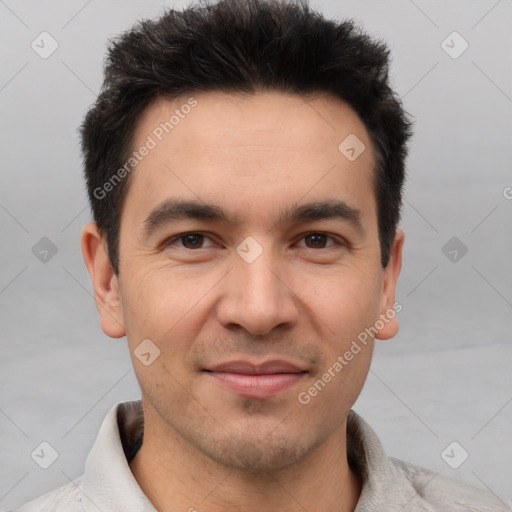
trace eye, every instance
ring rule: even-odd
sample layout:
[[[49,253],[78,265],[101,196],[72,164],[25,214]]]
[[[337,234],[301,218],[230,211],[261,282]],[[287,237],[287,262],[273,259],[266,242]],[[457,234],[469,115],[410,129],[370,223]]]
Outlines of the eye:
[[[179,243],[178,248],[188,249],[189,250],[200,249],[213,246],[213,243],[207,246],[202,245],[206,239],[212,241],[210,237],[198,232],[190,232],[186,233],[182,233],[169,239],[163,243],[163,247],[172,247]],[[298,246],[310,249],[325,249],[337,245],[339,246],[343,244],[335,240],[335,238],[325,233],[319,232],[312,232],[301,237],[300,241],[307,240],[306,245]],[[329,240],[333,241],[330,245],[326,245]]]
[[[306,241],[306,247],[316,249],[323,249],[331,246],[325,246],[326,241],[329,239],[334,241],[334,244],[330,245],[342,245],[335,241],[334,238],[324,233],[318,232],[313,233],[309,233],[303,236],[300,240],[310,240],[312,244],[308,245]]]
[[[208,237],[200,233],[192,232],[187,233],[182,233],[173,237],[168,240],[164,242],[163,247],[169,247],[175,245],[176,242],[180,242],[182,244],[179,248],[192,249],[190,250],[205,248],[201,246],[205,239],[212,240]]]

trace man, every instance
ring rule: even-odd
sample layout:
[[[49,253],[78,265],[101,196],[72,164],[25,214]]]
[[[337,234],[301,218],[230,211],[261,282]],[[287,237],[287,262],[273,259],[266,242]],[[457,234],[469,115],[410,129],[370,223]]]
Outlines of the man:
[[[105,418],[81,478],[21,507],[21,511],[281,511],[504,511],[506,506],[493,495],[386,456],[374,432],[351,408],[364,385],[371,361],[374,339],[392,339],[398,329],[395,287],[400,271],[404,234],[398,227],[410,122],[388,83],[388,50],[361,32],[352,22],[330,22],[301,3],[250,0],[222,0],[217,4],[169,12],[158,20],[142,22],[111,45],[103,91],[83,122],[81,134],[87,184],[94,218],[82,231],[82,251],[92,282],[103,331],[112,338],[126,336],[143,400],[116,404]]]

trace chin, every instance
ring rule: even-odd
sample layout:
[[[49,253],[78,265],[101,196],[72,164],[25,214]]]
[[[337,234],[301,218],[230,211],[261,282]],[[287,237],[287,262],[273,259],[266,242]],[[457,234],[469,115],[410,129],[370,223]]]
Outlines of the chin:
[[[306,443],[303,436],[299,436],[296,440],[289,437],[269,438],[268,434],[259,435],[249,435],[246,431],[236,436],[229,437],[220,441],[209,439],[208,444],[199,447],[206,455],[217,463],[229,468],[245,472],[256,473],[274,472],[284,470],[299,463],[305,459],[311,451],[321,444],[322,440],[312,443]]]

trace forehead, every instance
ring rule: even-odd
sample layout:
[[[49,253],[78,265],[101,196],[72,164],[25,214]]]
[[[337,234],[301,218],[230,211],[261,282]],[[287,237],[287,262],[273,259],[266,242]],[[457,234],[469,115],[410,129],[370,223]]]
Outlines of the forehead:
[[[328,93],[319,93],[306,96],[291,95],[275,91],[262,91],[250,94],[214,92],[185,94],[171,100],[161,97],[152,102],[141,115],[134,134],[134,146],[144,142],[145,137],[150,136],[158,143],[171,143],[173,139],[177,150],[183,143],[200,142],[203,147],[218,147],[220,142],[232,145],[239,144],[247,144],[247,138],[254,139],[257,135],[259,145],[277,145],[298,151],[306,144],[309,149],[317,148],[324,151],[328,145],[334,150],[338,150],[340,136],[352,134],[362,139],[368,139],[366,128],[354,110],[345,102]],[[229,137],[221,141],[224,136]]]
[[[221,203],[235,214],[263,216],[275,205],[277,211],[298,203],[304,198],[307,202],[338,197],[361,210],[374,210],[373,176],[374,160],[370,138],[363,123],[348,104],[328,94],[303,97],[274,92],[261,92],[253,94],[231,94],[219,92],[185,94],[172,100],[159,98],[146,109],[137,124],[131,147],[139,154],[144,146],[152,148],[137,163],[132,173],[125,204],[130,203],[130,216],[143,213],[169,196],[203,200],[210,203]]]

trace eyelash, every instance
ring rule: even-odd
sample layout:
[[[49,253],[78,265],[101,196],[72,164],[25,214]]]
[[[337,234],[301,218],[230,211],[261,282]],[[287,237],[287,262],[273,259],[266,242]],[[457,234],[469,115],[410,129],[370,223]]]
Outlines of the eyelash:
[[[317,248],[304,247],[302,248],[315,250],[324,249],[324,250],[334,246],[334,245],[341,246],[345,246],[348,244],[340,242],[333,236],[327,233],[315,231],[303,234],[299,240],[303,240],[309,236],[316,235],[326,236],[326,237],[331,239],[334,243],[334,244],[330,246]],[[199,232],[185,232],[174,236],[166,240],[162,245],[165,248],[172,246],[176,241],[181,240],[185,238],[190,235],[198,235],[202,236],[206,238],[210,238],[206,234]],[[179,247],[189,251],[196,251],[204,248],[202,247],[195,249],[191,249],[184,247]]]

